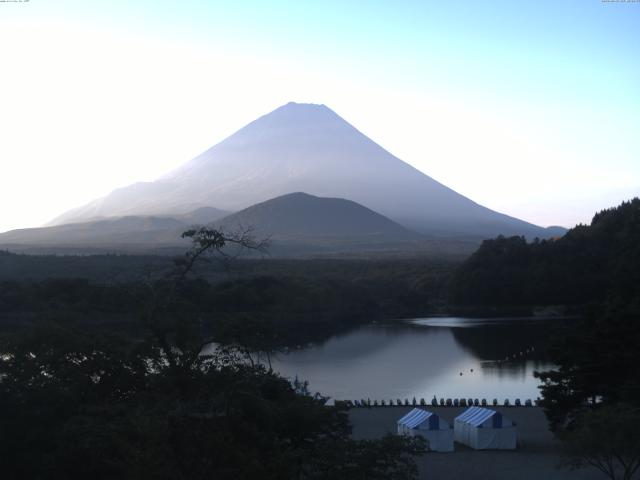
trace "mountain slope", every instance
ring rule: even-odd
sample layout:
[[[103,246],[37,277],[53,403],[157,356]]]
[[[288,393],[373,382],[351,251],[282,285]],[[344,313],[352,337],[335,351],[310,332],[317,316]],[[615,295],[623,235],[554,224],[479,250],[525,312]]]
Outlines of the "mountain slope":
[[[184,165],[153,182],[138,183],[116,190],[107,196],[64,214],[51,223],[58,224],[81,221],[100,216],[147,215],[171,215],[184,213],[203,206],[214,206],[225,210],[236,211],[271,198],[297,191],[304,191],[316,196],[346,198],[359,203],[408,227],[431,235],[485,237],[501,234],[510,235],[547,236],[545,229],[487,209],[441,184],[395,157],[361,133],[324,105],[289,103],[258,119]]]
[[[352,201],[338,198],[321,198],[299,192],[281,196],[252,206],[222,219],[217,225],[229,230],[250,226],[257,236],[268,236],[274,239],[285,239],[291,241],[314,242],[326,239],[376,242],[381,241],[408,241],[419,240],[421,236],[377,213]]]
[[[209,224],[227,216],[231,213],[231,212],[211,207],[201,207],[183,214],[175,215],[172,217],[191,225],[194,224]]]
[[[0,245],[11,245],[50,246],[61,247],[65,246],[102,248],[112,246],[143,245],[148,247],[180,244],[180,234],[188,227],[190,223],[169,217],[129,216],[124,217],[101,219],[92,221],[67,224],[48,227],[19,229],[0,234]]]
[[[101,248],[131,246],[146,248],[157,246],[169,246],[186,245],[180,238],[181,233],[193,225],[199,225],[210,224],[228,215],[229,212],[210,207],[202,207],[183,214],[172,216],[133,216],[92,218],[88,221],[37,228],[18,229],[0,234],[0,245],[33,245],[56,247],[70,246],[77,247],[94,247]]]

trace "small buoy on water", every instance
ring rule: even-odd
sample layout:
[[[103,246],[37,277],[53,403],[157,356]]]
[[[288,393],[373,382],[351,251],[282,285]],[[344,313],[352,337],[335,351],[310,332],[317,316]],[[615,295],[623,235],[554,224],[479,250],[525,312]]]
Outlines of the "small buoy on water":
[[[461,376],[464,374],[461,372],[458,374]]]
[[[469,370],[472,372],[475,370],[472,368]]]

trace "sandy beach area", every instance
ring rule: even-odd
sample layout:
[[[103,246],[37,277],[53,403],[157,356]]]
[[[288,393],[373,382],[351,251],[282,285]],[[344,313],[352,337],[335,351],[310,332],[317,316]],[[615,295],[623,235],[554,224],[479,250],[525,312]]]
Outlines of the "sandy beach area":
[[[459,479],[534,480],[558,480],[562,479],[591,480],[604,479],[603,474],[592,468],[573,471],[564,468],[558,469],[560,458],[557,444],[548,428],[546,419],[541,408],[535,407],[494,408],[517,423],[518,447],[516,451],[476,451],[455,442],[455,451],[451,453],[442,453],[430,452],[418,459],[421,479],[455,480]],[[376,438],[388,433],[396,433],[396,421],[414,407],[373,407],[351,409],[349,414],[353,429],[353,438]],[[454,418],[466,408],[428,406],[423,408],[433,411],[452,424]]]

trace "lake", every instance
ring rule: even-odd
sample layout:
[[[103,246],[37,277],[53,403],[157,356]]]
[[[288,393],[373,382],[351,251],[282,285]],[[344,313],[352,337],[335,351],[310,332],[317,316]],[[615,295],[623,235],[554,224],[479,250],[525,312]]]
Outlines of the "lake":
[[[423,398],[429,402],[434,395],[438,398],[496,398],[502,403],[506,397],[512,402],[519,397],[522,401],[539,397],[538,380],[533,377],[533,371],[552,369],[553,365],[548,359],[545,352],[550,332],[563,320],[553,319],[475,319],[455,317],[434,317],[408,320],[389,324],[369,324],[344,334],[337,335],[320,344],[315,344],[284,354],[277,354],[272,362],[274,369],[287,377],[309,380],[311,392],[317,391],[334,399],[365,399],[378,400]]]

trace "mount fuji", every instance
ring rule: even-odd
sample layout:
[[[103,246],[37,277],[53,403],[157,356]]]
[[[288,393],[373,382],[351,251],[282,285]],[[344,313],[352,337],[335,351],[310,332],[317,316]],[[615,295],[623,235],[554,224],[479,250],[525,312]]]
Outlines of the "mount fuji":
[[[202,207],[213,207],[227,211],[238,211],[258,203],[293,192],[304,192],[315,196],[344,198],[357,202],[409,228],[424,234],[441,237],[488,237],[500,234],[547,237],[558,233],[488,209],[461,195],[392,155],[324,105],[288,103],[251,123],[195,158],[153,182],[138,183],[115,190],[108,195],[57,217],[50,225],[82,222],[98,218],[138,215],[180,215]]]

